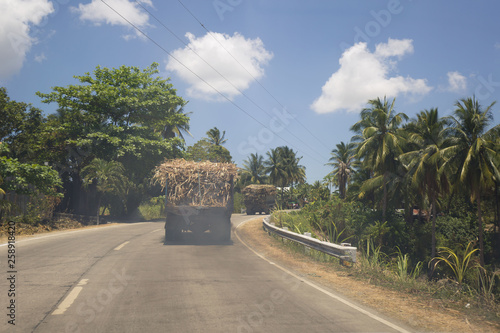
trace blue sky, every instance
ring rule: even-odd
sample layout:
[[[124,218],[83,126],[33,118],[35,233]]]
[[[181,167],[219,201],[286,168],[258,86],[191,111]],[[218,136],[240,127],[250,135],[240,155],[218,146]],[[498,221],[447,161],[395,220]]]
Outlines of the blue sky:
[[[321,179],[331,170],[326,164],[333,148],[342,141],[348,142],[353,134],[349,129],[359,118],[359,112],[370,98],[396,97],[396,110],[413,117],[421,110],[437,107],[441,116],[449,115],[458,99],[475,95],[485,107],[500,97],[500,4],[496,1],[446,1],[388,0],[384,1],[208,0],[154,1],[104,0],[148,36],[144,36],[101,1],[0,0],[0,85],[6,87],[12,99],[31,103],[48,113],[55,111],[56,105],[42,104],[34,92],[50,92],[52,87],[77,83],[73,76],[93,71],[97,65],[108,67],[133,66],[144,68],[155,62],[160,64],[161,76],[170,78],[179,95],[190,101],[185,110],[191,113],[191,136],[186,139],[188,146],[202,138],[207,130],[215,126],[226,131],[227,146],[238,166],[253,152],[264,155],[270,148],[287,145],[298,151],[310,182]],[[495,124],[500,122],[499,103],[494,109]]]

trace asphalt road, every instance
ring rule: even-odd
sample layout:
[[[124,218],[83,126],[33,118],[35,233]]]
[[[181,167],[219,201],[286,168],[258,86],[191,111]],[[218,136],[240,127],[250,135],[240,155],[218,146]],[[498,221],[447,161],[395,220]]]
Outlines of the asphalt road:
[[[59,233],[18,241],[16,247],[15,280],[8,281],[7,246],[0,244],[0,266],[2,278],[0,284],[1,332],[227,332],[405,332],[386,318],[339,298],[330,291],[317,287],[301,277],[291,275],[276,265],[256,255],[233,235],[231,243],[219,244],[191,239],[176,243],[164,244],[163,223],[147,222]],[[15,300],[15,326],[8,323],[11,299]],[[232,222],[235,227],[250,217],[233,214]],[[16,297],[7,296],[13,281]]]

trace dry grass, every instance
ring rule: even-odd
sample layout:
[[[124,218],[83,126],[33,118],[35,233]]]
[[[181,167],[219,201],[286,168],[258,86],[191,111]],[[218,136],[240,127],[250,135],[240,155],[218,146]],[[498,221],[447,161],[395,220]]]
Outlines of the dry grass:
[[[255,250],[273,261],[294,271],[312,281],[344,295],[349,298],[373,308],[380,312],[405,324],[420,332],[500,332],[500,326],[486,321],[484,317],[469,309],[458,310],[449,308],[445,300],[439,300],[423,295],[400,292],[372,284],[369,277],[359,278],[347,269],[343,269],[331,263],[323,263],[311,260],[311,258],[289,248],[280,241],[268,236],[262,229],[262,219],[258,218],[248,222],[237,230],[238,235]]]

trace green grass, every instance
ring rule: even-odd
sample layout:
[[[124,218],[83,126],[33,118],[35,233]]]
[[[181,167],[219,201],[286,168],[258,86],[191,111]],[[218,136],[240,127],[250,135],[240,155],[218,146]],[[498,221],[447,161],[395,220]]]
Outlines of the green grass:
[[[146,220],[152,220],[156,219],[165,218],[164,205],[164,203],[160,200],[156,200],[156,198],[154,198],[149,201],[143,203],[138,207],[138,211],[141,217]]]

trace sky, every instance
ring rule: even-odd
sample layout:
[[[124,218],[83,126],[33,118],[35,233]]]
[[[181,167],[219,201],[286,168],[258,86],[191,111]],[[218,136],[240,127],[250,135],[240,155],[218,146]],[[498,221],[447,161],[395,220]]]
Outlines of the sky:
[[[451,115],[458,100],[475,95],[484,108],[500,98],[500,3],[496,1],[450,1],[398,0],[371,1],[227,0],[85,0],[0,0],[0,86],[6,86],[10,99],[29,103],[49,114],[55,112],[57,104],[42,104],[36,92],[50,93],[53,87],[79,83],[72,76],[91,72],[98,66],[117,68],[122,65],[145,68],[155,62],[159,64],[160,76],[169,79],[180,96],[189,101],[185,108],[190,114],[191,136],[185,137],[188,146],[204,137],[209,129],[215,127],[224,132],[228,140],[225,144],[238,166],[252,153],[263,155],[272,148],[287,145],[296,151],[306,169],[307,182],[321,180],[332,170],[327,164],[333,148],[342,141],[347,143],[353,135],[349,128],[360,119],[359,113],[370,99],[396,98],[395,111],[405,113],[411,118],[424,109],[438,108],[440,116]],[[500,122],[500,104],[493,107],[494,125]]]

